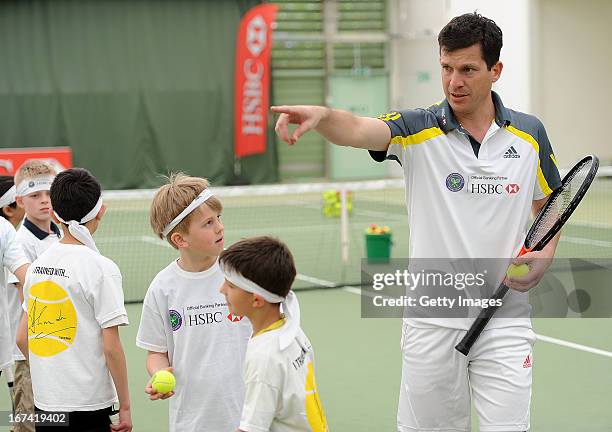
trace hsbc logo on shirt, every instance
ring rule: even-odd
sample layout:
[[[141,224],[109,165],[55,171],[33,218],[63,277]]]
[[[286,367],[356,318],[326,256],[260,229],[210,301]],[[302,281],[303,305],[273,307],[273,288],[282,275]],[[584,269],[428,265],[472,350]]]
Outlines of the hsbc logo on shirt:
[[[231,322],[239,322],[245,317],[241,316],[234,315],[231,313],[229,313],[226,318]]]
[[[209,304],[202,304],[195,306],[188,306],[182,309],[182,314],[173,309],[169,311],[169,317],[171,326],[173,331],[177,331],[181,328],[190,327],[214,325],[222,323],[227,319],[231,322],[239,322],[244,318],[227,312],[227,303],[214,302]]]
[[[508,184],[505,188],[508,194],[514,194],[519,192],[520,188],[518,184]]]
[[[504,189],[503,185],[499,184],[483,183],[473,183],[469,185],[468,190],[471,194],[499,195],[503,193]]]
[[[520,186],[515,183],[508,183],[508,177],[501,176],[470,175],[467,188],[468,193],[483,195],[510,195],[518,193],[520,190]]]
[[[185,321],[185,325],[190,327],[195,326],[208,325],[223,322],[223,312],[207,312],[205,313],[200,313],[191,315],[187,315]]]
[[[239,322],[245,317],[234,315],[230,313],[224,317],[224,314],[221,312],[207,312],[187,316],[185,321],[187,326],[192,326],[209,325],[223,322],[224,318],[228,320],[233,323]]]
[[[515,194],[519,192],[520,188],[519,184],[509,184],[504,186],[503,184],[483,183],[473,183],[468,186],[468,191],[473,194],[496,195],[508,194],[509,195]]]

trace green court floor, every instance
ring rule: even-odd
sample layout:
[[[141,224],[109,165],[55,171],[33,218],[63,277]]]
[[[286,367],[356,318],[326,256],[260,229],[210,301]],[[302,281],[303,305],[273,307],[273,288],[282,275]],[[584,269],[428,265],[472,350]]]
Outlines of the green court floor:
[[[326,411],[331,431],[350,432],[394,431],[401,366],[399,346],[401,319],[361,319],[360,314],[360,297],[347,289],[305,291],[298,294],[302,309],[302,325],[314,345],[316,356],[316,375],[322,402]],[[532,406],[532,432],[608,432],[612,430],[612,342],[611,321],[604,319],[539,319],[534,321],[535,333],[600,349],[605,353],[596,354],[543,341],[537,341],[534,356],[534,380]],[[135,338],[140,316],[141,304],[128,305],[131,325],[122,330],[122,339],[127,354],[135,431],[167,431],[167,402],[150,402],[143,391],[147,377],[144,366],[145,352],[135,347]],[[0,391],[0,410],[7,410],[9,405],[6,391]],[[478,429],[475,418],[473,431]]]

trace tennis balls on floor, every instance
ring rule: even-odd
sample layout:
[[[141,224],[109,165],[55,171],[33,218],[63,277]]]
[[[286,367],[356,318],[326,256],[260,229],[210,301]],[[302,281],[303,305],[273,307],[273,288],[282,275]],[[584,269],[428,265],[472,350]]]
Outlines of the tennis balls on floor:
[[[524,276],[528,274],[530,270],[529,266],[527,264],[523,264],[517,265],[512,264],[508,267],[507,274],[508,278],[513,278],[520,277]]]
[[[175,387],[176,381],[174,375],[170,372],[166,370],[160,370],[153,375],[151,379],[151,385],[154,390],[159,393],[164,394],[171,392]]]

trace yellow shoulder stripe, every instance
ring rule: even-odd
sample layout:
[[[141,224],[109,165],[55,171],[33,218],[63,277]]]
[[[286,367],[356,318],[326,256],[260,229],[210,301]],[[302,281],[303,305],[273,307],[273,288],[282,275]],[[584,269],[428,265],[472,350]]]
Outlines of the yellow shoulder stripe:
[[[396,144],[400,144],[404,147],[411,145],[415,145],[443,134],[443,132],[440,128],[436,127],[425,129],[415,134],[407,136],[398,136],[391,138],[390,145]]]
[[[529,134],[512,126],[513,125],[508,125],[504,127],[510,132],[522,139],[528,142],[535,150],[538,157],[537,176],[538,182],[543,193],[547,196],[551,194],[552,190],[549,186],[542,172],[541,167],[539,156],[539,145],[537,141]]]
[[[559,168],[559,167],[555,157],[551,152],[550,157],[554,164],[557,168],[558,170]]]

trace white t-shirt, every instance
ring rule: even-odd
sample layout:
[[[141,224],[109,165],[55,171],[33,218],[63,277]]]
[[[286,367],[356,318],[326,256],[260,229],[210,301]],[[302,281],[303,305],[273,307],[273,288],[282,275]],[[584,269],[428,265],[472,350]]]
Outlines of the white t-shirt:
[[[217,262],[205,272],[184,272],[175,260],[157,274],[151,283],[144,300],[142,315],[136,342],[137,346],[149,351],[167,353],[176,378],[175,394],[170,400],[170,431],[184,432],[197,431],[234,431],[238,426],[244,395],[244,387],[240,373],[252,328],[248,320],[230,315],[225,298],[219,291],[224,279]]]
[[[128,319],[124,304],[121,273],[113,261],[82,245],[56,243],[47,249],[28,269],[24,290],[23,308],[28,314],[29,359],[35,406],[46,411],[91,411],[107,408],[117,401],[116,391],[106,363],[103,347],[102,329],[128,324]]]
[[[0,281],[0,370],[13,364],[13,354],[14,338],[11,337],[12,333],[12,329],[8,311],[9,311],[7,288],[15,289],[12,287],[7,287],[7,274],[5,270]],[[13,272],[23,265],[30,262],[25,256],[21,247],[15,240],[15,228],[5,219],[0,216],[0,257],[6,270]]]
[[[20,360],[24,360],[25,358],[19,349],[16,344],[16,336],[22,312],[22,305],[19,296],[19,291],[16,285],[17,279],[12,273],[5,269],[5,275],[7,282],[6,286],[7,294],[7,314],[9,319],[11,332],[13,357],[15,361]]]
[[[328,432],[327,423],[318,394],[314,373],[314,353],[310,342],[300,328],[292,344],[281,352],[279,348],[278,326],[273,325],[271,330],[261,332],[249,341],[243,373],[246,390],[245,400],[240,423],[240,430],[250,432],[312,432]]]
[[[16,240],[20,243],[27,258],[31,263],[35,260],[46,250],[61,239],[61,231],[58,226],[52,223],[54,233],[46,233],[27,220],[27,217],[16,233]],[[21,304],[19,298],[19,293],[14,284],[18,281],[14,275],[8,274],[8,296],[9,316],[11,324],[11,329],[15,341],[18,326],[21,318],[22,310]],[[14,343],[14,360],[25,360],[25,358],[19,349]]]

